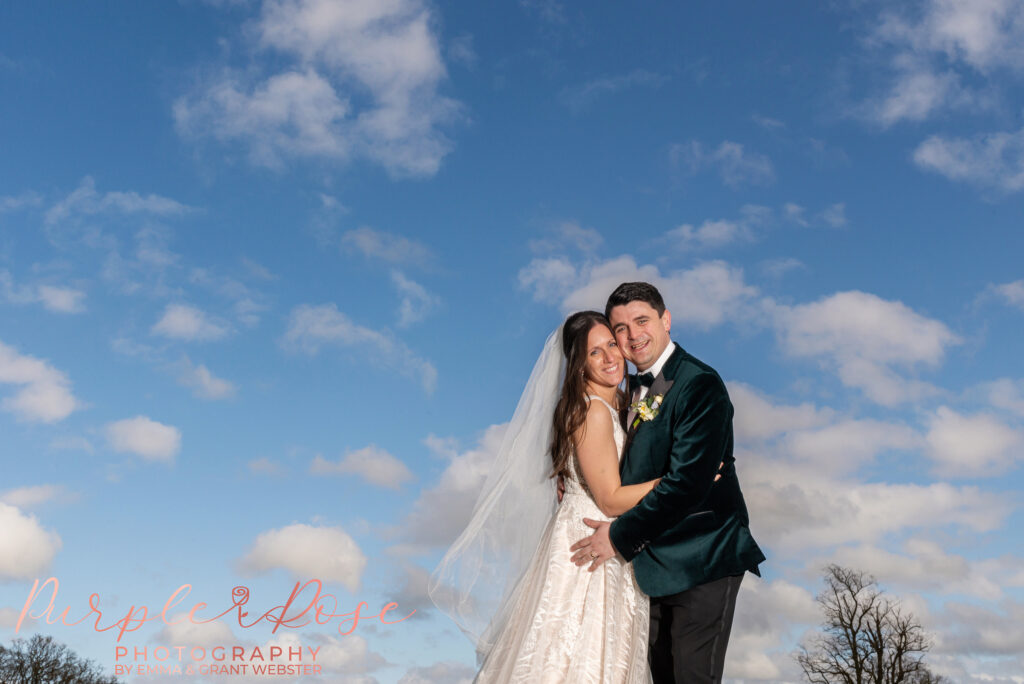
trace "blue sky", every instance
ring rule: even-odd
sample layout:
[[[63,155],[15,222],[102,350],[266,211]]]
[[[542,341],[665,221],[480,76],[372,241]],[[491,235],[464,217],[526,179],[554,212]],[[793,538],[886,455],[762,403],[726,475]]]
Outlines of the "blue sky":
[[[836,561],[874,574],[936,638],[929,663],[954,681],[1019,682],[1024,666],[1024,571],[1019,538],[1024,438],[1024,270],[1022,263],[1024,7],[1013,1],[928,0],[893,6],[867,1],[635,7],[526,0],[501,4],[300,0],[175,3],[7,3],[0,11],[0,405],[0,637],[8,640],[34,578],[60,578],[58,605],[83,614],[90,592],[114,613],[138,604],[158,608],[180,584],[192,584],[192,599],[227,607],[232,586],[246,584],[263,610],[283,602],[296,578],[322,577],[343,606],[394,602],[419,612],[396,626],[365,624],[346,638],[329,626],[281,633],[216,624],[200,631],[152,625],[124,638],[130,646],[296,643],[321,646],[326,682],[461,682],[472,678],[472,647],[424,598],[425,577],[464,521],[545,336],[573,309],[598,308],[617,283],[642,277],[659,285],[673,314],[673,339],[721,371],[736,407],[737,464],[756,535],[768,556],[763,579],[744,582],[726,672],[736,682],[798,681],[790,653],[820,619],[814,601],[823,565]],[[31,623],[22,636],[39,629],[112,668],[115,642],[108,632]]]

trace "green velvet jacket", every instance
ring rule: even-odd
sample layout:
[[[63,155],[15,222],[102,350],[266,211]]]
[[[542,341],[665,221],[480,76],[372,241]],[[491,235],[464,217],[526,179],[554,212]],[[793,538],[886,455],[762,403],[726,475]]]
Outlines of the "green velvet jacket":
[[[610,533],[612,542],[625,560],[632,561],[639,587],[651,597],[671,595],[720,578],[750,571],[759,575],[758,564],[766,559],[750,533],[748,514],[734,467],[732,422],[733,410],[725,385],[715,370],[676,346],[647,394],[665,396],[656,416],[628,432],[626,451],[621,464],[622,484],[635,484],[661,477],[661,482],[634,507],[612,522]],[[715,482],[718,471],[723,477]]]

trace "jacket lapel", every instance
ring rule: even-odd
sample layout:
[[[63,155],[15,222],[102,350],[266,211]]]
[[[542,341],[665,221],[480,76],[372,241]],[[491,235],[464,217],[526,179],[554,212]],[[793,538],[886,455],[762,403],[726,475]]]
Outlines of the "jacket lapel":
[[[628,435],[633,419],[635,418],[636,412],[632,407],[639,384],[636,379],[636,375],[628,375],[627,390],[629,394],[629,407],[627,412],[623,414],[622,422],[622,426]]]
[[[649,389],[645,399],[658,395],[665,396],[674,383],[674,380],[669,380],[664,376],[664,366],[662,370],[657,376]],[[634,428],[634,423],[637,411],[631,409],[629,413],[628,420],[629,430],[627,435],[631,437],[637,431],[644,421],[638,422]]]
[[[675,380],[668,380],[665,376],[674,377],[684,354],[683,349],[677,344],[673,342],[675,349],[652,384],[647,396],[658,395],[667,396],[668,392],[674,384]],[[626,464],[631,452],[632,440],[644,421],[639,422],[635,429],[631,426],[636,418],[636,412],[631,410],[628,415],[627,431],[623,456],[620,469],[623,473],[627,472]]]

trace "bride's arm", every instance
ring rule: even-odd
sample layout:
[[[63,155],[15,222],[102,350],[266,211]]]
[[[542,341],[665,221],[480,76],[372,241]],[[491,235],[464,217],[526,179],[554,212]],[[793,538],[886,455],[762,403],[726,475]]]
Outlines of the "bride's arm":
[[[583,477],[598,506],[604,514],[611,517],[620,515],[634,506],[659,483],[661,478],[638,484],[622,486],[620,477],[618,456],[613,434],[613,417],[603,404],[594,400],[589,407],[585,422],[575,436],[576,451]]]

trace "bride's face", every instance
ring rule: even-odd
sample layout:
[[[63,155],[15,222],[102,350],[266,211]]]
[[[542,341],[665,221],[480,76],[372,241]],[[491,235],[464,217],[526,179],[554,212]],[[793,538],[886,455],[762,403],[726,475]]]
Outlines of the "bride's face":
[[[618,386],[623,379],[625,368],[624,359],[611,332],[605,325],[597,324],[590,329],[587,340],[585,369],[587,378],[591,383],[611,387]]]

